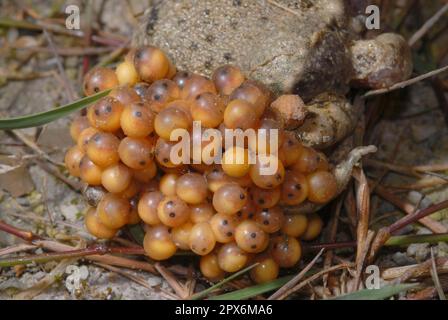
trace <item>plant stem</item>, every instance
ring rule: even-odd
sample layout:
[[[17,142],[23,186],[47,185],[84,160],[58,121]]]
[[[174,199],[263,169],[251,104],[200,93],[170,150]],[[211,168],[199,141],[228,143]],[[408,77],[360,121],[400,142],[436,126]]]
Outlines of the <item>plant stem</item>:
[[[104,255],[108,253],[124,254],[128,254],[145,255],[143,248],[137,247],[110,247],[103,245],[98,244],[87,248],[83,249],[64,251],[66,252],[48,253],[37,255],[31,255],[15,258],[0,259],[0,267],[10,267],[18,265],[26,265],[32,263],[45,263],[51,261],[56,261],[65,259],[70,258],[77,258],[90,256],[95,255]]]
[[[401,246],[416,243],[430,243],[432,244],[440,242],[448,242],[448,233],[441,234],[417,235],[392,236],[385,242],[384,246]],[[320,250],[324,248],[328,250],[347,248],[351,248],[356,247],[357,243],[356,241],[349,241],[345,242],[324,243],[316,244],[312,244],[306,245],[303,247],[307,250],[314,251]]]
[[[448,200],[447,200],[445,201],[444,201],[421,210],[419,210],[412,214],[410,214],[400,219],[388,227],[388,231],[389,233],[393,233],[429,215],[444,209],[448,207]]]
[[[33,234],[32,232],[21,230],[5,223],[1,220],[0,221],[0,230],[13,235],[22,239],[26,241],[31,242],[35,240],[42,239],[38,236]]]
[[[191,300],[198,300],[204,298],[210,293],[219,288],[230,281],[245,273],[249,271],[259,264],[260,263],[256,263],[248,267],[233,274],[216,284],[190,297]]]
[[[47,253],[39,255],[30,255],[18,258],[14,258],[0,259],[0,267],[11,267],[19,265],[25,265],[33,263],[44,263],[52,261],[56,261],[65,259],[70,258],[77,258],[91,255],[98,254],[97,249],[93,248],[89,248],[85,249],[75,250],[61,253]]]
[[[385,246],[401,246],[416,243],[432,243],[430,244],[441,242],[448,242],[448,234],[446,233],[444,234],[440,234],[418,235],[395,236],[392,236],[385,244]]]

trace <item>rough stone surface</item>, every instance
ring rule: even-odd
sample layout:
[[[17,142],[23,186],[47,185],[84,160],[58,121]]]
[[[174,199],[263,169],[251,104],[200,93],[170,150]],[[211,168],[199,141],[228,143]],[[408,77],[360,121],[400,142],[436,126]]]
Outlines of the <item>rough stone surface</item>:
[[[269,1],[229,0],[218,1],[206,0],[153,0],[147,11],[140,29],[134,36],[134,45],[154,45],[164,49],[180,69],[196,72],[208,76],[219,66],[230,63],[239,66],[248,77],[262,82],[276,93],[297,93],[307,105],[307,112],[311,115],[297,131],[298,135],[306,145],[322,149],[333,145],[347,136],[355,126],[362,110],[350,104],[345,98],[349,84],[355,76],[355,83],[362,86],[383,87],[408,78],[412,70],[410,51],[402,37],[391,33],[381,35],[374,39],[356,41],[359,37],[353,29],[351,15],[358,11],[353,5],[353,1],[331,0],[282,0],[274,2]]]
[[[214,69],[223,64],[237,64],[251,78],[262,81],[275,91],[289,92],[297,91],[305,101],[323,91],[345,92],[351,72],[351,62],[346,44],[348,36],[347,29],[347,20],[343,0],[303,0],[299,1],[285,0],[277,2],[282,8],[266,1],[230,0],[217,1],[209,0],[197,1],[193,0],[165,1],[154,0],[149,8],[141,31],[135,35],[134,44],[149,44],[161,47],[171,56],[180,69],[192,71],[209,76]]]

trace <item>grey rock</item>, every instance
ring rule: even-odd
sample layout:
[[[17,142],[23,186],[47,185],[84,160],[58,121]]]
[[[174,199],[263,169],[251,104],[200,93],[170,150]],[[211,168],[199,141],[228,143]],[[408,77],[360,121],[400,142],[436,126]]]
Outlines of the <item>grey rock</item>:
[[[412,66],[409,54],[399,54],[409,51],[402,37],[392,34],[382,35],[368,42],[369,50],[363,50],[363,43],[357,45],[359,36],[352,28],[351,14],[359,11],[352,6],[353,1],[331,0],[278,0],[274,2],[263,0],[258,1],[240,0],[153,0],[144,17],[142,26],[134,35],[133,45],[153,45],[161,48],[169,55],[180,70],[186,70],[208,76],[219,66],[230,63],[239,66],[248,77],[262,82],[276,93],[294,93],[299,95],[309,106],[314,117],[307,121],[298,129],[305,144],[318,148],[327,148],[342,140],[352,131],[358,121],[361,108],[346,101],[345,97],[352,79],[359,85],[381,87],[409,77]],[[329,101],[323,103],[321,93],[329,97]]]
[[[399,266],[409,265],[415,263],[415,260],[409,257],[406,253],[400,252],[396,252],[396,253],[392,255],[392,260]]]
[[[288,92],[297,91],[305,101],[321,92],[326,91],[345,93],[348,87],[348,81],[351,76],[351,62],[347,45],[349,36],[347,29],[348,21],[343,0],[311,0],[294,1],[286,0],[278,1],[282,8],[266,1],[228,0],[218,1],[208,0],[154,1],[148,10],[143,26],[134,39],[134,45],[151,44],[162,48],[169,54],[179,68],[210,76],[212,71],[220,65],[231,63],[240,66],[249,77],[261,81],[276,91]]]
[[[407,254],[412,257],[415,257],[416,260],[420,262],[424,261],[429,257],[430,251],[429,244],[427,243],[420,243],[418,244],[410,244],[407,249]]]

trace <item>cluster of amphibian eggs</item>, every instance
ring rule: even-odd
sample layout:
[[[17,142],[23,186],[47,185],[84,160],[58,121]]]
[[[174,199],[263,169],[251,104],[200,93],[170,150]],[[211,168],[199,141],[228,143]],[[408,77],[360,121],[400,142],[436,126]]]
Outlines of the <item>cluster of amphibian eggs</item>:
[[[260,83],[246,79],[238,68],[228,65],[218,68],[210,79],[200,75],[177,71],[165,54],[158,48],[148,46],[131,50],[124,60],[116,69],[96,68],[87,74],[84,83],[84,92],[88,96],[107,89],[113,89],[108,95],[89,107],[86,114],[74,119],[69,132],[77,144],[66,153],[65,162],[71,175],[79,177],[90,186],[102,186],[106,192],[96,208],[89,209],[85,218],[86,229],[99,239],[111,239],[124,225],[141,223],[145,229],[144,248],[148,256],[156,261],[170,258],[179,250],[189,250],[200,256],[200,269],[204,276],[212,280],[220,279],[227,273],[235,272],[255,262],[260,262],[251,272],[252,279],[259,284],[276,278],[280,268],[290,268],[300,260],[302,252],[300,241],[315,239],[321,231],[322,221],[318,215],[285,214],[283,208],[300,205],[304,200],[324,204],[335,196],[336,181],[323,154],[302,145],[292,132],[282,129],[282,124],[269,112],[273,94]],[[246,143],[243,147],[233,146],[223,151],[222,164],[208,164],[202,156],[203,163],[175,165],[169,156],[176,142],[169,141],[172,130],[180,128],[192,132],[192,121],[201,121],[202,130],[213,127],[222,132],[226,129],[278,129],[278,153],[269,151],[269,143],[263,145]],[[248,149],[259,155],[264,154],[267,159],[278,161],[275,172],[267,175],[260,174],[265,162],[248,163]],[[215,142],[212,138],[204,147]],[[234,162],[242,157],[245,161]]]

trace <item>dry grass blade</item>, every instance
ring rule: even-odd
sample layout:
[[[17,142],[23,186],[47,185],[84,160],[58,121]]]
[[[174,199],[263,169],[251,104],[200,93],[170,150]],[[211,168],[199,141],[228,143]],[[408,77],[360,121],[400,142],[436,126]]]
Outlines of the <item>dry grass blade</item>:
[[[110,47],[70,47],[64,48],[58,47],[55,52],[60,56],[72,56],[101,55],[110,52],[116,48]],[[19,47],[11,45],[10,48],[14,49],[18,51],[26,51],[40,53],[50,53],[54,52],[53,50],[45,47],[34,46],[28,47]]]
[[[365,250],[366,243],[369,223],[370,219],[370,192],[368,182],[366,178],[363,170],[360,170],[359,178],[359,182],[357,188],[356,197],[356,201],[358,213],[357,238],[357,249],[356,262],[357,268],[358,270],[363,263],[362,254]]]
[[[110,255],[104,255],[102,256],[91,256],[86,259],[94,262],[98,262],[114,266],[122,267],[134,270],[140,270],[148,272],[157,275],[158,273],[152,264],[145,262],[116,256]]]
[[[431,267],[431,260],[428,260],[424,262],[423,263],[412,266],[408,269],[407,269],[398,277],[393,281],[394,284],[398,284],[403,283],[409,280],[423,275],[427,275],[428,274]]]
[[[60,180],[72,189],[77,192],[81,192],[82,188],[82,184],[78,181],[73,181],[62,174],[56,169],[50,166],[46,163],[42,161],[36,160],[35,163],[42,169],[55,177]]]
[[[94,263],[97,265],[112,272],[116,273],[131,280],[140,285],[148,289],[152,289],[152,288],[144,278],[142,277],[137,276],[125,271],[120,269],[106,264],[100,263]]]
[[[53,40],[50,34],[49,34],[45,28],[43,32],[47,40],[49,47],[53,54],[55,59],[58,70],[60,74],[60,77],[62,81],[62,84],[66,92],[67,96],[67,102],[75,100],[79,98],[75,91],[75,90],[68,78],[63,65],[62,64],[61,60]]]
[[[180,299],[186,299],[189,295],[188,290],[185,289],[174,275],[168,270],[159,263],[156,263],[155,266],[156,269],[162,276],[176,293],[176,294],[179,298]]]
[[[186,291],[188,292],[188,297],[193,295],[194,294],[197,282],[193,275],[194,275],[194,266],[192,265],[190,265],[188,269],[188,274],[187,279],[184,286]]]
[[[191,300],[196,300],[203,299],[216,290],[227,284],[231,282],[235,279],[241,276],[247,272],[248,272],[259,264],[258,262],[257,262],[239,271],[234,273],[208,288],[202,291],[197,293],[190,297]]]
[[[93,248],[88,248],[84,249],[76,249],[59,253],[49,253],[29,255],[21,257],[17,257],[11,258],[0,259],[0,267],[9,267],[21,265],[27,265],[33,263],[44,263],[52,261],[57,261],[64,260],[70,258],[79,258],[84,257],[95,254],[98,251]]]
[[[283,295],[294,287],[306,274],[314,265],[317,261],[324,251],[324,249],[321,249],[320,251],[314,258],[302,271],[289,281],[283,286],[269,297],[268,300],[275,300],[280,299]]]
[[[129,269],[146,271],[154,274],[158,274],[158,273],[154,266],[151,263],[131,259],[112,255],[107,254],[103,255],[96,255],[87,257],[86,260],[102,263],[115,266],[124,267]],[[58,242],[46,240],[41,240],[33,242],[43,248],[51,251],[60,252],[66,251],[75,249],[72,246],[66,245]]]
[[[307,278],[301,282],[278,297],[278,300],[282,300],[284,299],[293,293],[297,292],[298,291],[307,285],[314,281],[318,279],[325,274],[338,270],[342,269],[346,269],[351,267],[354,265],[350,263],[351,264],[342,263],[344,264],[339,264],[323,270]]]
[[[362,251],[360,252],[359,259],[356,263],[356,273],[354,281],[354,285],[352,289],[353,292],[358,290],[360,285],[363,270],[369,249],[371,244],[374,237],[374,232],[369,230],[365,240],[363,244]]]
[[[448,207],[448,200],[421,210],[416,207],[413,212],[395,222],[390,226],[381,228],[378,232],[374,240],[369,254],[368,261],[371,262],[373,261],[377,253],[390,237],[394,233],[408,225],[419,221],[427,226],[432,230],[436,227],[439,232],[434,233],[447,233],[447,228],[441,224],[427,217],[429,215],[436,212]],[[427,219],[424,222],[423,219]]]
[[[268,0],[268,3],[272,5],[288,12],[294,15],[299,16],[299,14],[295,11],[277,2],[273,0]]]
[[[30,232],[19,229],[0,221],[0,230],[6,232],[22,239],[32,244],[47,250],[57,252],[64,252],[77,249],[74,247],[54,241],[42,239],[42,238]],[[104,255],[95,255],[87,257],[86,260],[102,263],[115,266],[123,267],[136,270],[143,270],[155,274],[159,274],[151,263],[106,254]],[[183,270],[179,270],[181,273]]]
[[[46,160],[47,161],[55,165],[59,165],[59,164],[40,148],[35,142],[31,140],[22,132],[18,130],[11,130],[14,136],[15,136],[31,149],[39,156]],[[4,116],[2,115],[0,114],[0,116]]]
[[[409,279],[415,278],[428,277],[431,266],[431,259],[419,264],[405,266],[389,268],[382,271],[381,276],[384,280],[390,281],[395,280],[397,284],[403,282]],[[442,258],[436,258],[435,261],[438,273],[439,274],[448,274],[448,258],[444,257]]]
[[[376,160],[372,159],[365,159],[365,163],[369,166],[380,168],[384,168],[404,175],[418,178],[422,178],[423,175],[429,175],[437,177],[445,181],[441,181],[447,183],[448,181],[448,177],[445,175],[433,171],[443,171],[448,170],[448,166],[445,164],[441,164],[430,166],[432,165],[426,166],[407,166],[397,165]]]
[[[397,173],[400,173],[404,175],[416,177],[418,178],[421,177],[417,172],[414,167],[410,166],[403,166],[381,161],[374,159],[365,159],[364,162],[366,166],[370,167],[381,168],[393,171]]]
[[[388,227],[391,234],[397,231],[410,224],[418,221],[426,217],[431,214],[435,213],[448,207],[448,199],[437,204],[435,204],[424,209],[418,210],[416,208],[416,211],[402,218],[394,223]],[[447,233],[448,230],[445,226],[442,230],[442,228],[436,233]]]
[[[368,91],[369,92],[365,93],[363,97],[365,98],[377,95],[383,94],[400,89],[402,89],[406,87],[421,81],[439,74],[448,70],[448,66],[444,66],[444,67],[434,70],[416,77],[402,82],[397,83],[391,86],[391,87],[380,89]]]
[[[95,66],[94,68],[99,67],[103,67],[107,65],[112,62],[118,58],[126,51],[130,41],[128,41],[123,45],[111,52],[100,60]]]
[[[436,12],[431,18],[427,20],[419,30],[413,34],[413,35],[408,41],[409,46],[413,47],[412,46],[425,35],[446,12],[448,12],[448,3],[446,3],[443,7]]]
[[[30,250],[37,248],[38,247],[34,245],[22,244],[18,244],[20,245],[15,245],[0,249],[0,257],[6,255],[17,253]]]
[[[385,188],[379,185],[374,189],[374,192],[384,199],[391,203],[402,210],[409,216],[414,214],[417,210],[413,205],[406,201],[402,200],[390,192]],[[448,228],[442,224],[430,218],[431,217],[424,216],[417,221],[435,233],[448,233]]]
[[[446,300],[446,296],[445,295],[442,287],[440,281],[437,270],[437,268],[434,256],[434,251],[432,247],[431,248],[431,266],[430,273],[434,283],[436,289],[440,300]]]
[[[31,232],[19,229],[8,224],[0,220],[0,230],[29,242],[31,242],[34,240],[40,239],[42,238],[36,235]]]
[[[439,187],[447,184],[448,183],[446,180],[435,177],[430,177],[426,178],[423,178],[414,183],[405,184],[397,185],[392,185],[386,186],[389,188],[400,190],[420,190],[428,188]]]

